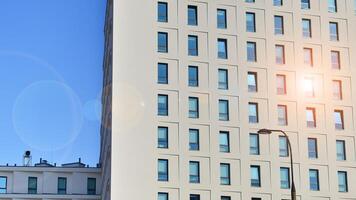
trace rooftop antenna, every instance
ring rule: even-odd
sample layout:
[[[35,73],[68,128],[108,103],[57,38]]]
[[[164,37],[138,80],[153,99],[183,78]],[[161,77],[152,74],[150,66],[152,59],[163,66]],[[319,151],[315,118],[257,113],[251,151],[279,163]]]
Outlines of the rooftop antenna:
[[[31,151],[25,151],[24,155],[23,156],[23,166],[26,166],[27,167],[32,165],[32,158]]]

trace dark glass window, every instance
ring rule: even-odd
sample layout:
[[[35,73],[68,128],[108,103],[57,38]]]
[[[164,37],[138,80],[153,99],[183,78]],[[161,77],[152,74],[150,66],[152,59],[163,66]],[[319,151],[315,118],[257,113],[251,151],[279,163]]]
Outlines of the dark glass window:
[[[310,186],[310,190],[314,191],[318,191],[320,190],[319,181],[319,171],[315,169],[310,169],[309,172],[309,178]]]
[[[255,13],[249,12],[247,12],[246,15],[246,31],[249,32],[256,32],[256,26],[255,17]]]
[[[261,180],[260,170],[260,166],[253,165],[250,167],[251,171],[251,186],[254,187],[261,187],[261,182],[260,178]]]
[[[166,63],[158,63],[158,83],[161,84],[168,84],[168,64]]]
[[[189,164],[189,182],[192,183],[200,183],[200,163],[196,161],[190,161]]]
[[[198,37],[193,35],[189,35],[188,38],[188,55],[191,56],[198,56]]]
[[[256,62],[257,60],[257,56],[256,43],[254,42],[247,42],[247,61],[252,62]]]
[[[200,195],[196,194],[190,194],[190,200],[200,200]]]
[[[160,126],[158,128],[158,148],[168,148],[168,127],[164,127]]]
[[[166,159],[159,159],[158,162],[158,181],[168,181],[168,160]]]
[[[280,188],[283,189],[289,189],[290,187],[290,181],[289,176],[290,178],[289,168],[281,167],[280,170]]]
[[[279,136],[279,156],[282,157],[287,157],[289,156],[288,143],[287,138],[284,136]]]
[[[169,198],[169,194],[167,193],[159,192],[158,195],[158,199],[156,200],[168,200]]]
[[[218,39],[218,58],[222,59],[226,59],[228,58],[227,45],[227,40],[225,39]]]
[[[194,151],[198,151],[200,149],[199,134],[199,130],[197,129],[189,129],[189,150]]]
[[[283,6],[283,0],[273,0],[273,5],[276,6]]]
[[[258,104],[256,103],[251,103],[250,101],[249,106],[249,123],[257,123],[259,122],[258,109]]]
[[[219,100],[219,120],[224,121],[228,121],[229,119],[229,104],[228,100]]]
[[[168,95],[164,95],[160,94],[158,96],[158,115],[161,116],[168,116]]]
[[[1,176],[0,177],[0,194],[6,194],[7,192],[7,177]]]
[[[37,177],[29,177],[28,180],[28,194],[37,194]]]
[[[228,28],[227,27],[226,11],[225,9],[217,9],[217,28],[224,29]]]
[[[164,32],[158,32],[158,52],[163,53],[167,53],[168,51],[168,33]]]
[[[189,5],[188,8],[188,25],[194,25],[194,26],[198,25],[198,15],[197,6]]]
[[[223,185],[230,185],[230,164],[225,163],[221,163],[220,166],[220,184]]]
[[[199,118],[199,99],[196,97],[189,97],[189,118]]]
[[[228,88],[228,70],[226,69],[218,69],[218,89],[227,90]]]
[[[87,183],[87,194],[90,195],[96,195],[96,178],[88,178]]]
[[[306,38],[310,38],[312,37],[311,24],[311,20],[309,19],[302,19],[302,23],[303,37]]]
[[[310,4],[310,0],[301,0],[301,8],[304,9],[310,9],[311,8]]]
[[[337,11],[337,0],[328,0],[328,11],[332,13],[336,13]]]
[[[168,22],[168,4],[165,2],[158,2],[158,21],[161,22]]]
[[[338,161],[342,161],[346,160],[346,152],[345,141],[343,140],[337,140],[336,143],[336,153],[337,159]]]
[[[314,159],[318,158],[317,142],[317,139],[315,138],[308,138],[308,157],[310,158],[314,158]]]
[[[345,171],[338,171],[338,191],[341,192],[348,192],[348,183],[347,172]]]
[[[66,194],[67,192],[67,178],[63,177],[59,177],[58,180],[58,184],[57,193],[60,194]]]
[[[330,38],[331,41],[338,41],[339,39],[338,23],[334,22],[330,22],[329,24]]]
[[[220,142],[219,146],[220,152],[222,152],[226,153],[230,152],[230,143],[229,132],[225,131],[220,131],[219,136],[219,144]]]
[[[283,35],[284,33],[284,21],[283,16],[274,16],[274,24],[275,28],[274,26],[275,34],[278,35]]]
[[[198,67],[196,66],[189,66],[188,69],[188,85],[192,87],[198,87],[199,83],[199,74]]]
[[[260,150],[259,145],[260,147],[259,140],[259,135],[254,133],[250,133],[249,137],[250,143],[250,155],[258,155],[260,154]]]

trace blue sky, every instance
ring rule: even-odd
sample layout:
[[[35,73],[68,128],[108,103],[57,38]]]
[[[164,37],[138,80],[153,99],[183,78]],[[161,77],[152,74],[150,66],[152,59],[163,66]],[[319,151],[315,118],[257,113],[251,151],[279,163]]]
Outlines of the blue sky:
[[[76,161],[80,156],[83,162],[94,165],[98,162],[100,139],[100,98],[102,86],[103,32],[105,9],[105,0],[0,0],[0,7],[0,156],[0,164],[22,164],[22,155],[25,150],[32,150],[34,164],[41,157],[51,162],[62,163]]]

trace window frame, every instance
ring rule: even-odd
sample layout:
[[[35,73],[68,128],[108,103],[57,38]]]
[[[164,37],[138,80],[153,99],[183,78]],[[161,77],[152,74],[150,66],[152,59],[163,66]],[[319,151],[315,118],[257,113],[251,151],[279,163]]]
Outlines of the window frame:
[[[332,80],[333,84],[333,98],[336,100],[342,100],[343,98],[342,85],[342,81],[340,80]],[[334,89],[335,89],[336,86],[338,88],[338,92],[336,93]]]
[[[164,32],[160,31],[158,33],[158,42],[157,46],[158,44],[157,48],[159,49],[157,49],[158,53],[168,53],[168,39],[169,35],[168,37],[168,32]],[[164,45],[160,44],[160,35],[166,37],[163,39],[165,39],[164,43],[165,43]]]
[[[312,24],[311,19],[303,18],[302,19],[302,32],[303,38],[312,38],[313,34],[312,33]],[[307,26],[307,33],[305,28],[304,26],[306,22]]]
[[[157,115],[160,116],[168,116],[169,114],[169,96],[166,94],[158,94],[157,97]],[[159,106],[163,104],[160,104],[159,100],[160,98],[164,98],[165,99],[165,103],[164,110],[159,110],[163,108]]]
[[[249,154],[252,155],[260,155],[260,135],[256,133],[249,133],[249,150],[250,148]],[[251,141],[252,138],[256,138],[256,144],[257,146],[255,147],[250,144],[252,144]],[[252,149],[255,148],[256,150],[256,151]]]
[[[339,161],[345,161],[347,160],[346,147],[346,141],[344,140],[338,140],[340,139],[336,140],[336,160]],[[340,152],[338,150],[338,144],[342,144],[342,154],[340,154]]]
[[[199,45],[198,36],[196,35],[188,35],[188,56],[199,56]],[[191,44],[192,41],[194,41],[194,45],[193,49],[190,44]]]
[[[288,126],[288,109],[287,105],[282,104],[278,104],[277,106],[278,112],[278,125],[281,126]],[[281,117],[280,119],[279,113],[279,109],[281,109],[282,107],[284,111],[284,115],[283,119]],[[282,119],[283,121],[283,123],[281,123],[281,121]]]
[[[280,167],[280,189],[290,189],[291,186],[290,181],[290,168],[286,167]],[[287,174],[287,180],[282,180],[282,171],[286,172]],[[284,181],[287,181],[287,187],[284,186]]]
[[[245,13],[246,19],[246,32],[255,33],[256,31],[256,13],[252,12],[247,12]],[[249,19],[248,16],[251,16],[252,18],[252,22],[249,20],[247,19]]]
[[[303,49],[304,55],[304,65],[306,65],[312,67],[314,66],[314,59],[313,52],[313,48],[308,47],[304,47]],[[308,55],[309,60],[310,58],[309,62],[307,62],[306,57],[306,52]]]
[[[276,86],[277,90],[277,95],[286,95],[287,93],[287,86],[286,81],[287,83],[287,79],[286,75],[282,74],[276,74],[276,82],[277,88]],[[278,78],[282,78],[283,80],[283,86],[284,84],[283,88],[280,88],[278,82]]]
[[[222,153],[230,153],[230,132],[228,131],[219,131],[219,152]],[[222,141],[221,138],[223,134],[226,138],[223,139],[226,139],[227,143],[228,144],[222,144]]]
[[[162,182],[168,182],[169,180],[169,160],[167,159],[163,159],[159,158],[158,160],[157,173],[157,181]],[[167,169],[166,172],[164,172],[160,171],[159,164],[160,166],[160,162],[162,162],[164,164],[166,169]]]
[[[218,47],[218,59],[228,59],[228,46],[227,39],[223,38],[219,38],[217,39]],[[224,46],[224,52],[221,52],[220,49],[220,44],[223,44]]]
[[[248,82],[247,86],[248,84],[248,92],[255,93],[259,92],[258,91],[258,76],[257,72],[249,71],[248,70],[247,76]],[[249,79],[250,81],[249,77],[252,76],[254,80],[254,85],[249,84]]]
[[[349,191],[348,182],[348,175],[347,171],[338,171],[338,192],[345,193],[347,193]],[[344,177],[344,186],[341,186],[340,183],[340,175],[343,175]],[[342,187],[344,187],[344,189],[339,189]]]
[[[231,173],[230,164],[228,163],[220,163],[220,185],[231,185]],[[225,178],[225,176],[223,177],[221,172],[222,172],[223,167],[227,167],[223,169],[227,169],[227,175]]]
[[[189,150],[192,151],[199,151],[200,149],[200,130],[198,129],[190,128],[189,131]],[[196,134],[197,139],[196,137],[197,142],[195,143],[194,143],[190,140],[191,136],[191,134],[194,134],[192,133]]]
[[[285,48],[285,46],[280,44],[276,44],[275,47],[275,63],[278,65],[285,65],[286,63]],[[281,53],[281,55],[278,54]]]
[[[188,86],[191,87],[199,87],[199,67],[197,66],[189,65],[188,68]],[[195,75],[194,80],[190,79],[192,78],[191,75],[191,70],[195,70],[196,74],[196,77]]]
[[[6,176],[0,176],[0,181],[2,178],[5,182],[4,187],[0,187],[0,194],[7,194],[7,190],[8,184],[7,186],[8,182],[8,177]]]
[[[344,111],[340,109],[335,109],[334,112],[334,120],[335,130],[344,130],[345,128],[344,113]],[[341,124],[337,123],[336,116],[337,112],[338,113],[341,121]]]
[[[254,124],[259,123],[259,112],[258,103],[256,102],[249,102],[249,121],[250,125],[252,123]],[[256,111],[256,116],[251,116],[250,113],[251,115],[250,110],[250,106],[254,106]],[[257,118],[255,119],[257,120],[250,120],[252,119],[251,117]]]
[[[257,44],[256,42],[248,41],[247,42],[247,62],[257,62]],[[252,51],[253,50],[252,54],[253,52],[253,56],[251,57],[252,56],[248,53],[250,53],[249,48],[250,48],[253,47]],[[251,45],[253,46],[250,46]],[[251,58],[253,59],[250,59]]]
[[[310,128],[315,128],[317,127],[316,116],[316,108],[312,107],[306,107],[306,114],[307,116],[308,114],[307,112],[310,111],[312,113],[313,121],[308,121],[308,118],[306,118],[307,127]]]
[[[166,63],[158,62],[157,67],[157,72],[158,76],[157,81],[158,84],[168,84],[169,79],[168,78],[168,73],[169,75],[168,69],[169,71],[168,67],[168,63]],[[164,67],[165,68],[165,72],[164,76],[160,76],[160,67]]]
[[[67,178],[65,177],[58,177],[57,182],[57,194],[67,194]],[[61,188],[60,185],[60,181],[64,181],[64,188]]]
[[[261,169],[259,168],[262,168],[258,165],[250,165],[250,171],[251,169],[250,173],[251,173],[250,177],[251,175],[250,179],[251,187],[256,187],[260,188],[261,186]],[[257,170],[258,179],[253,179],[253,173],[254,171],[252,170]]]
[[[28,194],[37,194],[38,190],[38,177],[29,176],[28,179]],[[32,182],[30,181],[34,181],[34,183],[30,183]],[[33,184],[34,187],[32,187],[32,184]]]
[[[330,21],[329,24],[329,29],[330,41],[338,41],[340,40],[339,35],[339,26],[338,22]],[[333,32],[334,29],[331,27],[335,27],[335,35]]]
[[[198,26],[198,6],[196,5],[188,5],[187,8],[187,25],[194,26]],[[189,18],[191,17],[190,13],[191,15],[191,11],[194,11],[194,19]]]
[[[218,107],[219,113],[219,121],[229,121],[230,119],[229,106],[230,108],[229,104],[229,100],[225,99],[219,99],[218,101],[219,105],[219,109]],[[220,108],[220,107],[223,103],[224,105],[224,106],[227,112],[225,113],[222,112]]]
[[[317,169],[309,169],[309,190],[314,191],[320,191],[320,183],[319,170]],[[312,183],[312,178],[314,178],[310,175],[313,175],[310,173],[315,173],[316,183]],[[312,187],[316,186],[316,188],[314,188]]]
[[[229,83],[228,85],[229,79],[228,75],[229,77],[228,69],[219,68],[218,71],[218,89],[223,90],[228,90],[229,88]],[[220,72],[223,73],[224,73],[224,78],[225,76],[226,81],[224,82],[220,80]]]
[[[168,21],[168,2],[158,1],[157,4],[157,20],[158,22],[167,23]],[[160,5],[164,5],[165,7],[165,15],[163,16],[164,15],[160,15]],[[159,17],[163,17],[165,18],[163,19]]]
[[[157,127],[158,137],[158,143],[157,148],[162,149],[168,149],[169,147],[169,128],[166,126],[159,126]],[[161,139],[160,141],[161,138],[160,137],[160,130],[164,130],[165,136],[165,140],[163,144]]]
[[[289,157],[290,153],[289,150],[289,146],[287,137],[283,135],[279,135],[278,139],[279,138],[278,142],[279,140],[279,157]],[[284,144],[285,146],[285,150],[283,147],[282,149],[281,141],[285,141],[282,143],[286,143]]]
[[[199,184],[200,182],[200,162],[198,161],[189,161],[189,183]],[[191,168],[193,164],[195,168],[196,167],[197,167],[196,170],[197,170],[197,174],[192,174]]]
[[[308,158],[311,159],[318,159],[319,155],[318,150],[318,143],[317,138],[308,137],[307,141],[308,143]],[[310,147],[310,143],[312,140],[314,149],[311,149]]]
[[[226,9],[218,8],[217,9],[217,28],[220,29],[227,29],[227,11]],[[220,17],[223,17],[223,23],[221,23]],[[223,13],[223,16],[219,15],[219,13]]]
[[[88,177],[87,180],[87,194],[90,195],[94,195],[98,194],[96,192],[97,186],[97,182],[96,178]],[[94,181],[94,186],[95,187],[91,188],[89,183],[91,182],[89,181]]]
[[[198,119],[199,117],[199,98],[197,97],[189,96],[188,99],[188,117],[192,119]],[[196,105],[194,110],[191,110],[191,104],[194,100],[195,105]]]
[[[284,35],[284,17],[281,15],[274,15],[274,35]],[[277,27],[277,25],[276,20],[279,19],[280,21],[280,23],[281,27]]]

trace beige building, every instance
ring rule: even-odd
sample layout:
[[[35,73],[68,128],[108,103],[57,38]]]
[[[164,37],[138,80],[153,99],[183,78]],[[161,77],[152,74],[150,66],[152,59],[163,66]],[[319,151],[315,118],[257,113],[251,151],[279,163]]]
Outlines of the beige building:
[[[279,129],[286,131],[290,139],[294,157],[294,174],[298,200],[356,200],[356,133],[355,129],[356,83],[356,1],[352,0],[115,0],[109,0],[107,9],[104,69],[103,116],[101,151],[103,199],[213,200],[273,200],[290,199],[290,188],[291,184],[288,145],[286,138],[279,134],[258,135],[257,131],[262,128]]]

